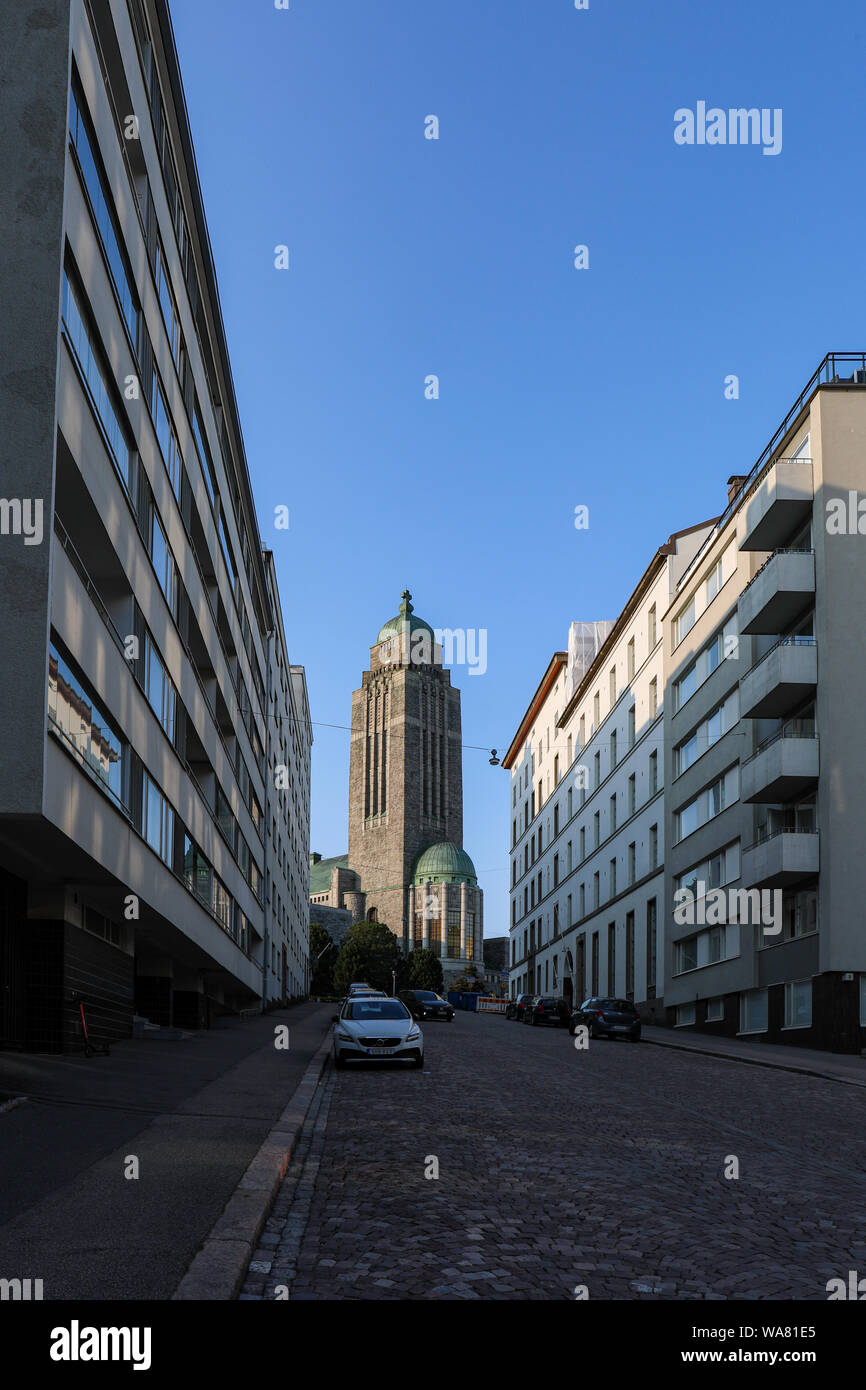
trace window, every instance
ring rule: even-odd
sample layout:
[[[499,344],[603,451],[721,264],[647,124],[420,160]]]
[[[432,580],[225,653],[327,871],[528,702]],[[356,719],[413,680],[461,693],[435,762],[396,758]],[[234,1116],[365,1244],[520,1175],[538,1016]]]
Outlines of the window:
[[[194,401],[193,417],[192,421],[193,433],[199,456],[201,467],[211,503],[214,506],[215,498],[216,484],[210,451],[206,442],[198,398],[196,397]]]
[[[734,726],[739,718],[739,700],[738,691],[736,687],[722,703],[718,705],[674,751],[674,764],[676,776],[685,771],[710,747]]]
[[[608,991],[611,995],[615,994],[616,986],[615,982],[616,978],[616,923],[612,922],[608,924],[608,980],[607,987]]]
[[[737,564],[735,543],[731,542],[717,562],[708,576],[706,582],[706,601],[708,605],[735,571]]]
[[[721,995],[707,1000],[706,1011],[706,1022],[721,1021],[724,1019],[724,999]]]
[[[211,866],[198,847],[188,834],[184,834],[184,875],[187,886],[209,911],[213,906],[213,884],[214,876]]]
[[[617,821],[617,805],[616,796],[615,794],[610,797],[609,808],[609,833],[615,832]]]
[[[628,780],[628,791],[627,795],[628,815],[630,816],[634,814],[636,810],[636,774],[631,774]]]
[[[658,711],[658,682],[656,677],[653,677],[649,684],[649,715],[650,719],[656,718]]]
[[[600,693],[597,691],[594,696],[593,701],[593,721],[594,729],[598,727],[600,720]]]
[[[152,380],[151,395],[151,414],[162,458],[171,483],[173,493],[179,502],[181,494],[181,475],[182,461],[176,434],[166,402],[163,388],[158,375],[154,369]]]
[[[696,618],[694,594],[688,603],[677,616],[674,623],[674,646],[679,645],[694,625]]]
[[[579,833],[579,859],[581,863],[585,860],[586,854],[586,832],[584,827],[581,827]]]
[[[596,871],[593,876],[593,908],[598,909],[600,898],[600,872]]]
[[[697,935],[677,941],[674,946],[675,972],[679,974],[697,968],[698,962]]]
[[[629,886],[635,882],[636,872],[636,842],[631,842],[628,847],[628,880]]]
[[[653,603],[648,612],[647,628],[648,634],[648,648],[651,653],[657,642],[657,612],[656,605]]]
[[[114,286],[133,345],[137,344],[138,310],[133,287],[134,281],[128,269],[106,180],[94,154],[96,143],[92,138],[89,117],[85,115],[85,106],[76,75],[70,96],[69,115],[69,129],[70,139],[75,150]]]
[[[176,707],[176,689],[167,673],[149,632],[145,633],[145,691],[146,697],[169,740],[174,743]]]
[[[167,269],[164,249],[161,241],[157,236],[154,275],[159,301],[169,341],[172,358],[179,367],[181,357],[181,329]]]
[[[739,841],[733,841],[711,857],[674,878],[673,883],[675,891],[687,888],[696,897],[705,895],[707,889],[722,887],[740,877],[740,850]]]
[[[635,672],[635,638],[631,637],[627,645],[627,674],[628,680],[633,679]]]
[[[765,988],[748,991],[740,993],[740,1024],[739,1029],[740,1033],[762,1032],[766,1031],[768,1026],[768,992]]]
[[[597,788],[600,784],[601,780],[600,761],[601,756],[600,751],[597,751],[594,756],[594,788]]]
[[[616,858],[611,858],[609,868],[609,895],[611,898],[615,896],[617,891],[617,862]]]
[[[91,331],[83,309],[83,296],[64,271],[62,290],[62,318],[67,337],[89,392],[93,406],[118,474],[129,496],[134,496],[132,455],[120,409],[116,407],[111,375],[105,366],[102,351],[95,333]]]
[[[724,659],[736,659],[738,652],[737,622],[735,613],[714,635],[710,642],[701,651],[674,683],[674,699],[675,709],[680,709]]]
[[[649,867],[651,871],[658,867],[658,824],[653,824],[649,830]]]
[[[693,1025],[695,1023],[696,1013],[694,1002],[677,1006],[676,1013],[676,1027]]]
[[[609,692],[611,708],[616,702],[617,694],[616,671],[616,667],[611,667],[609,674]]]
[[[151,558],[159,584],[173,617],[177,618],[178,588],[178,574],[170,548],[156,511],[153,509],[151,523]]]
[[[633,704],[628,711],[628,747],[631,748],[635,745],[636,727],[636,708]]]
[[[594,847],[598,849],[600,842],[600,812],[596,811],[593,818],[594,840]]]
[[[232,911],[233,901],[226,887],[215,873],[213,877],[214,885],[214,913],[223,928],[228,934],[232,935]]]
[[[807,980],[785,983],[785,1021],[784,1025],[785,1029],[811,1027],[812,1021],[812,980]]]
[[[617,759],[617,733],[614,729],[610,735],[609,745],[610,757],[610,766],[611,770],[616,767]]]
[[[125,805],[125,778],[126,746],[84,684],[52,642],[49,655],[48,688],[48,719],[63,743],[96,778],[119,804]]]
[[[142,825],[144,838],[153,851],[167,864],[171,866],[173,859],[174,812],[170,804],[160,791],[147,772],[143,770],[143,786]]]
[[[635,955],[635,915],[632,910],[626,917],[626,974],[625,987],[627,995],[634,995]]]
[[[647,902],[646,917],[646,981],[648,989],[655,988],[656,982],[657,934],[657,921],[656,900],[652,899]]]
[[[680,809],[676,816],[678,840],[682,840],[715,817],[724,809],[738,799],[738,766],[734,765]]]
[[[654,749],[649,758],[648,794],[651,798],[658,792],[658,751]]]

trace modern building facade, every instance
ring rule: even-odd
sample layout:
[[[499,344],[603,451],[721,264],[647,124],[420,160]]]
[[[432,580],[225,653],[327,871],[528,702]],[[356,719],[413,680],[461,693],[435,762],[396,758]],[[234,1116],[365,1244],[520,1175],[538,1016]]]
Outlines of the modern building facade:
[[[866,465],[866,359],[832,353],[821,364],[748,475],[729,479],[729,504],[681,581],[664,622],[669,688],[665,717],[668,855],[665,891],[670,910],[666,951],[666,1000],[675,1026],[851,1052],[866,1045],[866,935],[862,910],[866,881],[861,829],[866,805],[866,714],[861,696],[864,668],[861,615],[866,605]]]
[[[216,1012],[254,1006],[304,979],[308,786],[308,718],[302,676],[287,664],[272,569],[263,558],[169,13],[164,0],[42,0],[3,8],[0,27],[5,70],[0,117],[9,160],[0,191],[3,226],[0,427],[2,441],[0,697],[7,732],[0,763],[0,1045],[51,1050],[80,1046],[79,998],[85,998],[92,1031],[108,1038],[130,1034],[134,1012],[160,1024],[200,1027]],[[293,709],[299,734],[287,751],[298,794],[294,826],[269,783],[269,759],[277,747],[266,716],[278,688],[281,715]],[[299,868],[277,873],[269,850],[268,815],[277,822],[277,845],[296,839]],[[264,910],[268,884],[293,908],[283,936]]]
[[[272,625],[268,641],[268,734],[265,820],[267,825],[265,903],[265,1002],[284,1002],[308,996],[310,977],[309,942],[309,845],[312,729],[304,668],[290,663],[283,622],[273,552],[264,552]]]
[[[571,652],[556,652],[503,762],[512,775],[510,994],[553,991],[573,998],[600,993],[631,997],[647,1021],[753,1039],[858,1052],[866,1046],[866,936],[859,911],[866,885],[860,828],[866,795],[866,712],[862,709],[863,651],[858,614],[866,607],[866,355],[830,353],[806,386],[750,472],[729,477],[727,507],[720,517],[674,535],[658,553],[588,666]]]
[[[399,613],[380,629],[359,689],[353,692],[349,792],[349,854],[322,860],[317,856],[312,872],[312,921],[322,918],[315,908],[344,911],[350,920],[364,919],[386,923],[407,951],[417,947],[433,950],[441,959],[446,980],[463,974],[471,966],[482,969],[483,897],[472,861],[463,848],[461,697],[442,661],[442,648],[429,624],[415,614],[409,592],[404,590]]]
[[[568,651],[555,653],[502,761],[511,776],[510,994],[551,992],[577,1004],[590,994],[618,994],[639,1003],[646,1018],[661,1017],[663,992],[661,919],[663,914],[664,812],[663,748],[664,686],[662,621],[678,576],[694,554],[707,530],[706,525],[674,536],[658,550],[616,622],[572,625]]]

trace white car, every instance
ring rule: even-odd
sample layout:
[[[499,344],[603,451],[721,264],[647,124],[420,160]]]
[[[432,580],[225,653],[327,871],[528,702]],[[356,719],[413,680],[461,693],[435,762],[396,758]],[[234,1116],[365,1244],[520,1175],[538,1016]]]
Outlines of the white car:
[[[360,1061],[397,1059],[407,1061],[417,1068],[423,1067],[423,1035],[420,1028],[401,1001],[386,997],[361,996],[347,999],[338,1015],[334,1015],[334,1059],[336,1067],[343,1067],[350,1060]]]

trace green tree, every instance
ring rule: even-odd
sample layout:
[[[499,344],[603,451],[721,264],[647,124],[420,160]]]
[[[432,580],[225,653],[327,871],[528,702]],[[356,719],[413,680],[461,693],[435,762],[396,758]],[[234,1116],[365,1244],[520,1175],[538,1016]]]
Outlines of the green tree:
[[[315,996],[330,995],[334,993],[333,973],[337,955],[331,936],[320,923],[311,922],[310,933],[311,994]]]
[[[443,989],[443,973],[440,958],[431,950],[417,946],[408,956],[407,966],[408,988],[431,990],[440,994]]]
[[[381,923],[362,921],[352,925],[343,940],[334,969],[334,987],[337,992],[345,993],[352,982],[363,981],[390,994],[393,986],[393,971],[396,975],[397,990],[405,986],[407,975],[407,964],[397,939],[387,926]]]

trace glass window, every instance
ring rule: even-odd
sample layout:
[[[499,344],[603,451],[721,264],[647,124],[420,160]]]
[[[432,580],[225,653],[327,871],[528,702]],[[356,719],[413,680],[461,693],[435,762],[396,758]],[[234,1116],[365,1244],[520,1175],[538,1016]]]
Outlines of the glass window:
[[[49,655],[48,696],[48,719],[71,752],[96,776],[118,803],[124,804],[124,769],[126,747],[82,682],[52,644]]]
[[[213,905],[213,870],[201,851],[188,834],[184,835],[184,874],[187,885],[210,911]]]
[[[812,1021],[812,980],[785,983],[785,1028],[811,1027]]]
[[[181,475],[181,457],[176,435],[166,403],[164,392],[158,376],[154,370],[152,386],[151,413],[159,446],[175,497],[180,501]]]
[[[177,617],[178,585],[178,574],[168,542],[155,509],[152,514],[151,557],[160,587],[173,616]]]
[[[70,95],[70,138],[76,152],[93,213],[125,321],[134,346],[137,341],[138,313],[132,278],[127,267],[105,178],[94,154],[88,119],[85,115],[84,103],[76,80]]]
[[[768,991],[764,989],[741,992],[740,999],[740,1032],[762,1032],[767,1030],[768,1024]]]
[[[174,742],[176,706],[176,692],[173,684],[165,669],[159,654],[149,633],[145,633],[145,660],[146,664],[145,691],[149,703],[170,741]]]
[[[677,643],[681,642],[695,624],[695,599],[693,595],[691,600],[681,611],[677,617],[675,624],[676,640]]]
[[[171,865],[173,857],[173,844],[174,814],[173,809],[145,770],[143,774],[143,792],[142,825],[144,838],[157,855],[166,863]]]
[[[132,497],[132,456],[119,410],[115,408],[113,392],[109,384],[110,376],[104,367],[101,350],[82,310],[83,297],[64,271],[62,291],[62,317],[68,339],[85,380],[112,457],[127,493]]]

